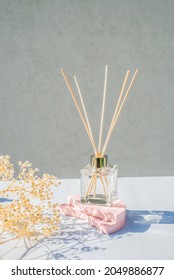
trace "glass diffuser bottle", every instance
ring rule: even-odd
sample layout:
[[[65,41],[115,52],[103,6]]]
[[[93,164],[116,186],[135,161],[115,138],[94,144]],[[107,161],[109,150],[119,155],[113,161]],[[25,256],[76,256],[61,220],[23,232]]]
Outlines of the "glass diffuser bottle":
[[[101,157],[97,157],[93,154],[91,157],[91,163],[85,166],[81,171],[80,185],[81,189],[81,202],[84,203],[88,203],[106,205],[110,205],[117,199],[118,179],[117,181],[118,173],[118,169],[117,165],[108,165],[108,157],[109,156],[105,155]]]
[[[73,100],[88,136],[94,150],[94,154],[91,158],[91,163],[84,167],[81,171],[81,203],[90,203],[97,204],[106,205],[110,206],[117,198],[117,191],[118,185],[117,181],[118,171],[118,167],[115,165],[108,165],[108,158],[105,154],[108,144],[110,139],[126,100],[130,92],[131,87],[138,72],[137,68],[135,72],[125,93],[124,93],[129,75],[130,71],[127,70],[121,90],[115,108],[108,132],[106,139],[102,148],[102,137],[104,116],[106,95],[107,81],[108,66],[106,64],[105,69],[105,73],[104,86],[102,107],[101,116],[98,149],[96,146],[92,132],[88,117],[82,95],[79,85],[77,81],[76,76],[74,76],[75,83],[78,91],[83,111],[81,109],[78,101],[65,72],[62,68],[61,70],[62,74],[69,90]]]

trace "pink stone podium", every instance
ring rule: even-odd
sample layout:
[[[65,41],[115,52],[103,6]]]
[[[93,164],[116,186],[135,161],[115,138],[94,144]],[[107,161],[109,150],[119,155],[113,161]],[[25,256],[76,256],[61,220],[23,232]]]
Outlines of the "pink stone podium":
[[[86,220],[90,225],[95,227],[102,233],[107,234],[111,234],[118,231],[122,228],[124,227],[126,219],[126,205],[121,200],[117,200],[111,207],[98,205],[88,204],[81,204],[79,196],[69,196],[68,201],[68,203],[59,205],[60,213],[64,214],[68,216],[72,216],[78,218]]]

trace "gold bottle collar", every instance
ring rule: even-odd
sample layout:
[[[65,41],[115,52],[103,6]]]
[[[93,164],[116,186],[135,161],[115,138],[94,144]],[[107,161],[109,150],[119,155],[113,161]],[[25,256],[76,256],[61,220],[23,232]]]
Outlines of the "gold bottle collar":
[[[91,158],[91,163],[92,167],[99,168],[106,167],[107,165],[108,160],[108,156],[106,155],[105,155],[101,157],[97,157],[94,155],[92,155]]]

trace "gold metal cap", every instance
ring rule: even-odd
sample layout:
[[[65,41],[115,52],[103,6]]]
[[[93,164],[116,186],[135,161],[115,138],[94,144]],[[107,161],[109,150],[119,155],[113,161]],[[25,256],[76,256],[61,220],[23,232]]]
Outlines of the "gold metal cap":
[[[103,157],[97,157],[94,155],[92,155],[91,158],[91,163],[92,167],[99,168],[106,167],[107,165],[108,160],[108,156],[106,155],[101,156]]]

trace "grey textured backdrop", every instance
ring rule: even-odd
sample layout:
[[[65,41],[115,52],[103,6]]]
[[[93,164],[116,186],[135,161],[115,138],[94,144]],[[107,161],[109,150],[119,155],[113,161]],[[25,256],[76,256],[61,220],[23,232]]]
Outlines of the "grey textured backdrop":
[[[108,92],[106,106],[107,113],[104,124],[104,136],[107,131],[114,107],[126,70],[130,69],[133,73],[138,66],[139,73],[111,141],[107,152],[110,158],[110,163],[119,163],[119,176],[173,175],[174,161],[174,127],[173,123],[174,113],[174,94],[173,90],[174,82],[174,2],[169,0],[125,0],[121,1],[113,0],[106,1],[98,0],[20,0],[0,0],[0,129],[1,133],[0,142],[0,154],[11,154],[12,161],[29,160],[43,172],[49,172],[63,178],[79,177],[79,169],[89,162],[89,157],[92,152],[90,143],[60,72],[61,67],[65,68],[73,84],[73,74],[76,74],[79,80],[96,139],[98,135],[103,90],[104,70],[105,63],[109,65],[108,82]]]

